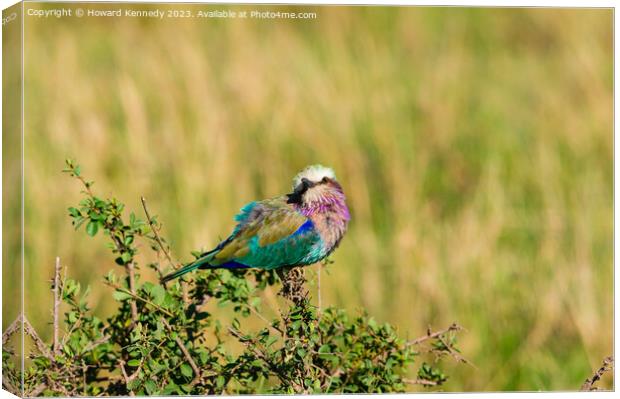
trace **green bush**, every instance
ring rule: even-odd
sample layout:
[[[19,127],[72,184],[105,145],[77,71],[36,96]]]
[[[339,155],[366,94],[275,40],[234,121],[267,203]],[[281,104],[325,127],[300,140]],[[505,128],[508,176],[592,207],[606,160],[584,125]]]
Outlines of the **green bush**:
[[[366,314],[350,316],[343,310],[333,308],[319,309],[311,304],[302,270],[297,268],[284,275],[282,295],[288,299],[288,308],[280,310],[280,317],[270,321],[261,311],[260,292],[279,283],[273,271],[250,270],[240,271],[217,270],[194,273],[188,278],[163,285],[157,282],[142,281],[136,259],[141,243],[154,252],[156,260],[147,265],[161,277],[165,268],[178,268],[160,231],[161,226],[155,217],[151,217],[143,199],[145,221],[132,213],[125,219],[124,205],[115,199],[101,199],[92,192],[93,183],[84,179],[79,166],[68,159],[65,172],[83,182],[85,198],[77,206],[68,209],[76,230],[82,226],[88,235],[106,234],[115,262],[124,269],[122,277],[111,271],[102,281],[113,289],[112,297],[118,304],[118,310],[105,321],[93,315],[87,304],[88,288],[83,292],[78,282],[62,276],[58,261],[52,285],[54,296],[54,338],[51,344],[43,342],[24,316],[19,320],[34,343],[24,374],[23,394],[28,396],[51,395],[73,396],[122,395],[197,395],[231,393],[301,393],[402,392],[414,385],[437,388],[448,379],[437,367],[437,362],[446,354],[457,361],[466,362],[455,347],[457,324],[409,342],[398,337],[394,327],[377,322]],[[9,328],[3,337],[3,387],[18,393],[21,373],[7,344],[10,336],[17,328]],[[235,316],[229,326],[217,319],[204,306],[209,300],[231,309]],[[244,320],[253,316],[263,321],[264,327],[255,332],[243,326]],[[62,301],[64,310],[64,332],[60,338],[59,310]],[[420,360],[413,378],[407,378],[409,367]]]

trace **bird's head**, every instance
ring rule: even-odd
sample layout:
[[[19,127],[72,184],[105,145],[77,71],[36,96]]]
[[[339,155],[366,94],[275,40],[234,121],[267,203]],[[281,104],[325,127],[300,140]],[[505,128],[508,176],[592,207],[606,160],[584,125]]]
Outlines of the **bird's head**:
[[[296,203],[302,205],[309,205],[322,202],[337,195],[343,196],[342,188],[336,179],[334,171],[330,168],[320,165],[313,165],[307,167],[295,176],[293,183],[293,192],[288,195],[288,203]]]

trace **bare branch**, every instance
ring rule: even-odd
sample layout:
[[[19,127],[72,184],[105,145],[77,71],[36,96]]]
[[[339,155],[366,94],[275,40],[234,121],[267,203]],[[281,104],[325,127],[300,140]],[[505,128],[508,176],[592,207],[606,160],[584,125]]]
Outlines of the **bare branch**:
[[[594,384],[601,379],[606,372],[613,370],[614,366],[614,360],[613,356],[607,356],[603,361],[602,365],[593,375],[593,376],[585,381],[580,390],[583,391],[594,391],[598,389],[597,387],[594,387]]]
[[[22,327],[22,319],[21,314],[17,316],[17,317],[9,326],[4,332],[2,336],[2,347],[6,346],[7,343],[11,336],[16,332]]]
[[[30,397],[36,397],[38,396],[48,387],[46,383],[42,383],[38,385],[33,389],[33,390],[29,392],[27,396]]]
[[[406,343],[406,346],[412,346],[417,345],[430,339],[433,339],[441,336],[453,331],[459,331],[464,328],[455,323],[445,329],[432,333],[429,327],[426,335],[413,340]]]
[[[120,368],[124,379],[126,383],[130,383],[129,378],[124,367],[124,362],[125,361],[121,360],[119,362],[119,368]]]
[[[181,339],[177,336],[175,339],[175,341],[179,347],[194,372],[195,376],[191,383],[192,386],[201,379],[201,375],[200,370],[186,348]],[[167,321],[163,318],[160,319],[167,329],[172,333],[174,331]]]
[[[418,379],[420,378],[416,379],[403,379],[403,380],[406,384],[417,385],[434,386],[438,385],[438,383],[434,381],[423,379]]]
[[[132,377],[128,376],[124,366],[125,362],[122,360],[119,361],[119,366],[121,370],[126,386],[128,386],[132,379],[136,377],[133,374]],[[128,389],[129,393],[129,396],[135,396],[135,393],[132,391]]]
[[[83,352],[88,352],[93,349],[99,345],[108,342],[111,337],[108,335],[104,335],[104,336],[97,340],[88,344],[83,350]]]
[[[74,175],[84,186],[86,190],[87,195],[91,197],[94,197],[94,195],[90,187],[92,183],[93,182],[87,182],[81,175],[77,174],[74,173]]]
[[[86,374],[88,368],[85,363],[83,359],[81,362],[82,366],[82,373],[83,381],[82,394],[83,396],[87,396],[87,392],[86,391],[87,387],[87,383]]]
[[[129,280],[129,289],[133,297],[137,298],[135,291],[135,276],[134,263],[130,262],[125,265],[126,270]],[[130,305],[133,324],[137,323],[138,319],[137,305],[135,301],[130,301]]]
[[[306,281],[303,268],[299,267],[286,267],[277,269],[275,270],[282,282],[282,288],[279,294],[293,303],[297,306],[300,306],[309,294],[304,285]]]
[[[4,389],[17,396],[21,396],[21,390],[18,390],[12,383],[7,380],[9,379],[5,377],[7,376],[3,376],[2,381],[2,385]]]
[[[159,233],[160,227],[156,226],[148,210],[144,196],[141,196],[141,200],[145,215],[153,233],[156,241],[167,259],[170,265],[174,270],[178,269],[182,266],[180,262],[174,261],[168,245],[164,245],[163,241]],[[188,289],[186,281],[181,280],[180,282],[182,294],[182,298],[185,304],[190,304]],[[160,280],[163,276],[163,275],[158,265],[157,269]],[[165,282],[164,285],[165,288]]]
[[[164,245],[162,240],[159,234],[159,230],[153,221],[147,208],[146,200],[143,195],[141,198],[142,205],[148,222],[150,227],[154,234],[155,239],[173,269],[178,269],[181,263],[173,261],[170,251],[169,247]],[[160,271],[160,273],[160,279],[162,276]]]
[[[273,330],[273,331],[282,335],[284,335],[284,334],[283,330],[273,325],[268,319],[255,309],[252,305],[248,304],[247,305],[248,307],[251,312],[258,317],[264,322],[265,322],[267,326]]]
[[[59,311],[61,299],[60,276],[60,272],[61,266],[60,261],[60,257],[56,257],[55,268],[54,280],[53,285],[54,303],[53,312],[53,350],[54,354],[58,354],[60,349],[59,346]]]
[[[453,348],[453,345],[449,344],[444,340],[442,336],[438,336],[440,337],[437,337],[440,341],[442,343],[453,358],[460,362],[465,363],[475,368],[475,369],[479,369],[472,362],[468,360],[459,353]]]
[[[25,315],[23,315],[23,320],[24,332],[32,338],[36,346],[40,353],[52,361],[54,360],[53,354],[49,350],[46,344],[43,342],[27,319]]]
[[[317,266],[317,291],[318,309],[318,313],[320,316],[322,307],[321,288],[321,272],[323,265],[322,263],[318,263]]]
[[[170,312],[160,306],[145,298],[141,297],[133,292],[130,291],[119,285],[110,283],[105,281],[105,284],[119,291],[129,295],[134,299],[136,299],[153,307],[159,311],[171,317],[175,316]],[[132,303],[136,303],[132,301]]]

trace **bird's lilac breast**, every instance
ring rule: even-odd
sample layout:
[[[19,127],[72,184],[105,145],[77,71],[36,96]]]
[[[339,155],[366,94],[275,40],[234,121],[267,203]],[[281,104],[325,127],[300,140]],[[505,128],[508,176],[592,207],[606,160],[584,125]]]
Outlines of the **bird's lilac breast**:
[[[321,238],[321,248],[316,248],[316,252],[311,255],[320,257],[315,262],[325,257],[336,248],[346,231],[348,223],[350,219],[350,213],[343,198],[333,197],[300,209],[301,212],[312,221],[315,230]]]

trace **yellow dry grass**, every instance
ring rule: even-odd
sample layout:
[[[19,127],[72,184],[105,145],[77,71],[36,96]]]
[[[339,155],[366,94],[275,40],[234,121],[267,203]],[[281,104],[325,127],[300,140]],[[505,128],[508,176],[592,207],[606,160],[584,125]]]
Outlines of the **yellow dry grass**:
[[[345,189],[354,219],[322,282],[322,303],[365,310],[411,337],[423,334],[427,326],[441,327],[455,321],[469,330],[459,337],[463,353],[478,367],[450,366],[447,390],[576,390],[613,348],[612,171],[612,10],[315,7],[318,18],[312,21],[79,19],[26,19],[26,311],[36,328],[47,331],[52,296],[47,290],[57,254],[69,268],[69,274],[92,286],[92,305],[100,312],[108,312],[113,303],[99,277],[116,267],[100,235],[94,239],[73,231],[66,210],[80,198],[78,185],[60,173],[65,157],[76,157],[102,197],[114,195],[138,213],[142,194],[159,217],[176,255],[188,261],[190,249],[213,246],[233,228],[232,217],[249,200],[287,193],[294,173],[311,162],[332,165]]]

